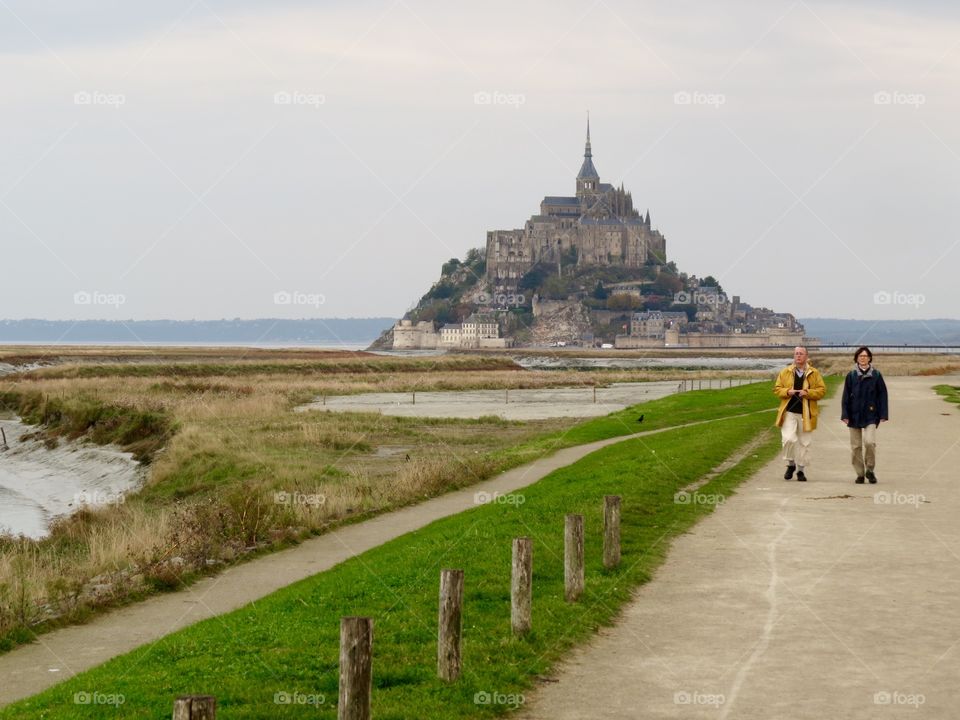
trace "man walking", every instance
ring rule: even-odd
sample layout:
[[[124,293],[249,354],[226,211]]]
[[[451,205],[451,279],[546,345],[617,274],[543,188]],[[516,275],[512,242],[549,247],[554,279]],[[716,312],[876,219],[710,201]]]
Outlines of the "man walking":
[[[787,468],[784,477],[787,481],[792,479],[796,471],[796,481],[807,481],[804,469],[808,463],[811,434],[816,428],[818,415],[818,401],[824,397],[826,389],[821,373],[809,364],[806,347],[799,346],[794,349],[794,362],[779,372],[773,392],[781,399],[775,424],[781,428],[781,436]]]

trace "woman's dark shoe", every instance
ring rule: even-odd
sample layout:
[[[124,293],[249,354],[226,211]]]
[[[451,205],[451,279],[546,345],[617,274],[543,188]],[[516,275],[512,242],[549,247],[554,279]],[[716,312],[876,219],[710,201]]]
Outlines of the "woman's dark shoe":
[[[864,477],[862,476],[858,476],[855,481],[856,484],[863,484],[864,482]]]
[[[872,469],[868,469],[866,472],[866,477],[872,485],[877,483],[877,479]]]
[[[799,471],[798,471],[796,476],[796,480],[800,482],[806,482],[807,480],[806,476],[802,470],[801,470]]]
[[[784,477],[785,480],[791,480],[797,467],[794,465],[788,465],[785,472]]]

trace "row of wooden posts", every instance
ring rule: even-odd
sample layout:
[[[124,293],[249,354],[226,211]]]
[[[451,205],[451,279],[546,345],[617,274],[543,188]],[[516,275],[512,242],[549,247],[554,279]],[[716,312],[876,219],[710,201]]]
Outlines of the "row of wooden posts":
[[[338,720],[371,720],[373,619],[368,617],[342,617],[341,621]],[[461,674],[462,614],[464,591],[464,569],[442,569],[440,578],[437,655],[437,676],[447,682],[457,681]],[[511,582],[511,624],[514,635],[521,636],[532,630],[533,564],[533,542],[528,536],[513,539]],[[584,515],[569,514],[565,516],[564,541],[564,595],[567,602],[577,602],[585,590],[584,541]],[[606,569],[616,568],[621,562],[620,544],[621,496],[605,496],[603,507],[603,564]],[[216,715],[216,702],[213,696],[186,696],[175,699],[173,720],[213,720]]]

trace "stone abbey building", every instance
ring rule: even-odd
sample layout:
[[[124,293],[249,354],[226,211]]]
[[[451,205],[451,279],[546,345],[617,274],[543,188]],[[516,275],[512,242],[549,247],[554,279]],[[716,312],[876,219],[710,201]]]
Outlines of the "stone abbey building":
[[[652,229],[649,210],[643,218],[634,207],[631,193],[601,181],[593,162],[588,119],[584,159],[576,180],[576,196],[545,196],[541,203],[539,214],[531,216],[522,229],[488,231],[486,246],[487,280],[497,289],[515,288],[522,276],[538,263],[564,266],[576,259],[577,264],[641,266],[666,263],[665,237],[658,231]]]

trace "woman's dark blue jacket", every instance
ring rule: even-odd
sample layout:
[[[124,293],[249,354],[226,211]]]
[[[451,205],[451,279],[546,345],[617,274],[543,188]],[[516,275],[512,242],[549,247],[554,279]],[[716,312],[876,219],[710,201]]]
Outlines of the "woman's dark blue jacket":
[[[860,373],[857,368],[846,375],[843,390],[841,408],[841,419],[849,421],[847,426],[855,428],[862,428],[872,424],[878,424],[882,420],[888,420],[888,397],[886,385],[880,373],[875,368],[866,374]]]

